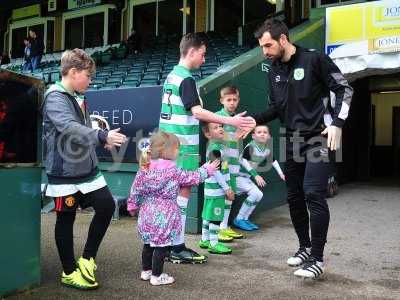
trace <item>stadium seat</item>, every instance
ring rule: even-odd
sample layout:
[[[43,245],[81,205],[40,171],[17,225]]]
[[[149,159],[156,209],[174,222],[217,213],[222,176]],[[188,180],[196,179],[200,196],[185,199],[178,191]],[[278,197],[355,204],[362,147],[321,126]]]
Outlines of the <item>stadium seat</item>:
[[[147,71],[144,75],[142,80],[149,80],[158,81],[160,77],[160,74],[158,73],[147,73]]]
[[[141,78],[141,74],[137,73],[138,74],[129,74],[125,77],[125,81],[130,80],[140,80]]]
[[[155,67],[157,66],[155,66],[151,67],[153,66],[149,66],[146,70],[146,73],[159,73],[162,69],[162,67],[160,66]]]
[[[58,71],[50,73],[50,78],[49,83],[55,83],[55,82],[60,80],[60,73],[61,72]]]
[[[127,73],[125,71],[121,71],[117,70],[118,71],[113,71],[112,74],[113,78],[115,76],[126,76]]]
[[[146,87],[158,85],[158,81],[143,81],[143,79],[139,86],[142,87]]]
[[[122,79],[118,78],[109,78],[108,80],[107,78],[107,82],[106,80],[105,86],[112,85],[121,85],[122,83]]]

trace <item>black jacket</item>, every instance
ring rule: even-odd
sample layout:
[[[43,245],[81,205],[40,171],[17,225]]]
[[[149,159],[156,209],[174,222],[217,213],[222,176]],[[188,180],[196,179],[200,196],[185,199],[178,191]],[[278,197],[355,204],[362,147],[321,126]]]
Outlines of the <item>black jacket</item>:
[[[329,57],[310,49],[306,49],[296,46],[296,53],[292,56],[288,62],[274,61],[271,66],[268,76],[270,88],[269,106],[266,112],[253,115],[257,123],[266,123],[278,117],[285,127],[288,133],[299,131],[300,135],[315,135],[320,133],[330,119],[332,125],[342,127],[347,117],[353,92],[353,90],[338,68]],[[334,105],[331,105],[330,96],[330,90],[336,95]]]
[[[44,44],[42,39],[38,37],[35,38],[37,39],[32,39],[30,40],[31,44],[31,57],[33,57],[43,55],[44,51]]]

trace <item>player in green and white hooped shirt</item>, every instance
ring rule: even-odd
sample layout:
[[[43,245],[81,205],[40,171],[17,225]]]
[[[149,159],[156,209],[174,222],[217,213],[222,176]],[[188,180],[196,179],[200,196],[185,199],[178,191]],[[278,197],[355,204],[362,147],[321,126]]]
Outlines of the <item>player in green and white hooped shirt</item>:
[[[249,221],[249,217],[254,210],[257,204],[261,201],[263,194],[257,186],[264,187],[266,183],[262,177],[256,171],[257,167],[263,162],[269,158],[272,158],[272,152],[267,146],[268,141],[271,137],[267,126],[256,126],[252,135],[253,140],[245,147],[241,155],[240,160],[241,166],[239,175],[237,178],[237,184],[238,194],[247,194],[247,197],[243,203],[239,212],[233,223],[237,227],[241,229],[250,231],[252,230],[256,230],[260,227]],[[283,181],[285,177],[280,167],[278,162],[275,159],[271,164]],[[251,179],[252,176],[258,185],[255,185]]]
[[[218,241],[218,234],[221,222],[224,218],[225,199],[229,199],[232,201],[234,198],[234,193],[230,186],[230,178],[228,160],[229,158],[226,146],[224,140],[224,130],[221,124],[213,123],[208,123],[203,128],[204,134],[208,140],[207,153],[207,160],[212,161],[219,159],[221,162],[219,170],[214,173],[214,175],[206,179],[204,186],[204,203],[202,213],[203,224],[202,229],[202,238],[198,245],[202,248],[207,248],[210,253],[219,254],[228,254],[232,252],[231,249]]]
[[[181,146],[178,161],[178,166],[187,169],[197,168],[199,160],[198,149],[199,129],[198,120],[232,125],[245,131],[255,126],[253,118],[243,116],[245,113],[240,114],[232,118],[217,115],[209,111],[202,108],[202,104],[199,98],[195,82],[189,71],[197,69],[205,62],[206,42],[202,34],[192,33],[188,33],[182,37],[180,44],[180,59],[179,63],[168,76],[164,84],[162,100],[162,105],[160,117],[160,129],[177,135],[180,139]],[[181,262],[200,263],[205,261],[206,257],[198,254],[194,251],[185,247],[184,238],[187,205],[191,190],[191,187],[183,187],[177,200],[182,212],[182,232],[175,242],[171,252],[170,259],[175,262]]]
[[[239,150],[242,140],[239,140],[236,134],[237,129],[235,127],[228,125],[224,125],[225,136],[224,138],[227,149],[230,177],[230,186],[236,194],[236,177],[238,176],[240,168],[239,159]],[[237,108],[240,100],[239,91],[235,86],[228,86],[221,89],[220,94],[220,102],[224,107],[219,111],[216,114],[228,117],[233,117],[236,113]],[[228,226],[229,217],[232,205],[232,201],[226,199],[224,214],[224,219],[221,223],[219,237],[220,241],[228,241],[234,238],[243,238],[243,235],[235,231]]]

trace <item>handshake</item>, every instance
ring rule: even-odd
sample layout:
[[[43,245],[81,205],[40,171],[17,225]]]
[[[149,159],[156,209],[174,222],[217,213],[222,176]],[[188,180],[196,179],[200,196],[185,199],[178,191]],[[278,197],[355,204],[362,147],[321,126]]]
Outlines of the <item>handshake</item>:
[[[248,112],[245,111],[243,112],[238,114],[231,118],[231,124],[228,124],[237,128],[236,134],[236,138],[238,139],[242,139],[246,138],[249,133],[257,126],[256,122],[254,118],[250,116],[246,116],[244,115]]]

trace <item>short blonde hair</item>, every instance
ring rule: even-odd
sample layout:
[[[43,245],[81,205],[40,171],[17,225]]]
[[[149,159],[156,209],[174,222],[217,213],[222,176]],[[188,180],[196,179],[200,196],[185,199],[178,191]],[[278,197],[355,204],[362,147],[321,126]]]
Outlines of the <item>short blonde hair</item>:
[[[95,62],[86,52],[81,49],[76,48],[72,50],[67,50],[62,54],[61,61],[61,75],[66,76],[70,69],[74,68],[78,70],[78,71],[87,70],[91,75],[95,73]]]
[[[233,86],[227,86],[223,88],[220,91],[220,96],[221,98],[227,95],[235,94],[239,94],[239,91],[237,87]]]
[[[151,136],[149,149],[147,151],[143,151],[139,161],[140,167],[144,168],[148,167],[151,159],[170,159],[170,155],[174,146],[179,146],[180,143],[178,138],[176,135],[159,130]]]

